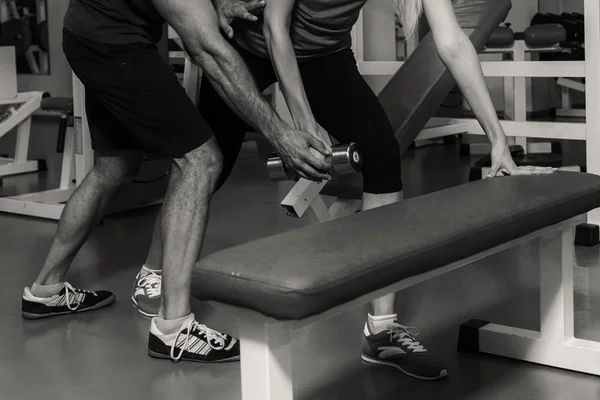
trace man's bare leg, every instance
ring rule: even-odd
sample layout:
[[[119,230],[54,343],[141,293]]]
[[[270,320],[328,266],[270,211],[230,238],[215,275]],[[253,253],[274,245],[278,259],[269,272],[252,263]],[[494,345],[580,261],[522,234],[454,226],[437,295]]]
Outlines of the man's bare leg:
[[[220,151],[213,137],[210,141],[180,159],[174,159],[171,171],[169,185],[163,204],[160,221],[160,241],[162,249],[161,268],[163,272],[162,299],[159,316],[166,319],[173,319],[185,316],[191,313],[190,302],[191,272],[199,257],[204,237],[211,197],[222,167]]]
[[[149,354],[154,357],[190,361],[215,362],[239,360],[239,342],[230,336],[213,330],[196,322],[195,317],[191,310],[191,272],[200,255],[207,222],[210,201],[222,167],[221,154],[214,137],[202,146],[180,159],[174,159],[168,188],[160,217],[160,242],[162,246],[161,265],[162,269],[161,302],[157,317],[153,318],[151,322],[149,342]]]
[[[143,154],[139,152],[129,152],[114,156],[98,156],[95,165],[65,205],[57,230],[47,257],[35,282],[31,288],[26,288],[23,297],[22,315],[26,318],[41,318],[68,313],[75,310],[96,309],[114,303],[114,295],[109,292],[99,292],[89,296],[85,292],[65,284],[65,276],[74,258],[104,214],[107,205],[115,193],[133,179],[139,170]]]

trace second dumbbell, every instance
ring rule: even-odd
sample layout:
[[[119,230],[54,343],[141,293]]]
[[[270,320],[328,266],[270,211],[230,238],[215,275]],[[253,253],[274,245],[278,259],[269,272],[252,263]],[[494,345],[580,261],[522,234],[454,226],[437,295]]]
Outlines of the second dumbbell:
[[[332,152],[331,156],[325,159],[332,164],[334,172],[339,175],[351,174],[360,172],[362,164],[362,157],[355,143],[334,146]],[[298,176],[296,172],[287,168],[279,156],[275,155],[268,159],[267,164],[268,173],[271,179],[279,181],[292,180],[296,179]]]

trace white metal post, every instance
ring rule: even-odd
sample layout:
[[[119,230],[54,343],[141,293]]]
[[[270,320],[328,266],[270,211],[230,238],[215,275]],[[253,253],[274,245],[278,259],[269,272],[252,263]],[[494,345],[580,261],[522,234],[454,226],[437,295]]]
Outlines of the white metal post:
[[[27,160],[29,146],[31,125],[31,117],[27,117],[19,126],[17,132],[16,146],[14,160],[16,162],[26,162]],[[37,170],[37,168],[34,169]]]
[[[600,158],[598,155],[600,151],[600,4],[598,0],[584,0],[585,30],[585,40],[586,92],[586,127],[587,133],[586,137],[587,167],[587,172],[590,173],[600,175]],[[600,209],[592,210],[588,215],[588,222],[595,224],[600,224]]]
[[[76,185],[72,180],[76,179],[75,172],[75,162],[74,158],[75,148],[74,133],[72,128],[68,128],[65,136],[65,140],[62,160],[61,173],[61,178],[60,185],[59,189],[75,189]]]
[[[91,145],[91,140],[85,107],[85,88],[75,74],[72,75],[73,83],[74,121],[75,129],[75,167],[76,174],[75,178],[78,186],[81,183],[87,174],[94,166],[94,154]]]
[[[242,319],[240,323],[241,380],[242,392],[242,400],[293,400],[292,366],[291,359],[291,325],[287,323],[268,324],[260,320],[248,320]]]
[[[527,117],[527,82],[525,77],[513,77],[514,103],[514,121],[526,121]],[[517,40],[514,44],[514,49],[513,53],[514,61],[519,62],[524,62],[526,57],[526,52],[525,50],[526,46],[524,40]],[[515,144],[522,146],[525,152],[527,152],[527,137],[515,137]]]
[[[573,266],[573,225],[564,224],[561,230],[557,230],[539,238],[540,276],[540,305],[541,339],[556,342],[563,342],[574,337]]]

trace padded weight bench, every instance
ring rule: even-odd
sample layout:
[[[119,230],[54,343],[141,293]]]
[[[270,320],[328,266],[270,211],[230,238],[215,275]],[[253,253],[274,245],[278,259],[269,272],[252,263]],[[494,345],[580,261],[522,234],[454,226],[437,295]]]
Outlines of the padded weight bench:
[[[200,261],[193,270],[192,293],[198,299],[216,301],[218,307],[226,308],[240,318],[242,400],[293,400],[290,333],[294,329],[354,309],[382,296],[412,286],[530,240],[540,240],[541,331],[537,332],[472,320],[460,328],[459,349],[503,356],[565,369],[600,375],[600,343],[574,338],[573,285],[573,236],[574,218],[600,206],[600,176],[574,172],[558,172],[552,175],[504,177],[477,181],[332,221],[274,235],[214,253]]]

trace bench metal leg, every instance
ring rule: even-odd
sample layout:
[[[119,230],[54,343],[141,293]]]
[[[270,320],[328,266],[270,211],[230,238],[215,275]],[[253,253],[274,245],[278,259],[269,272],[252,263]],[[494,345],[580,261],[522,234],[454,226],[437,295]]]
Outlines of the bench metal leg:
[[[291,359],[291,325],[287,323],[267,324],[262,321],[251,321],[241,320],[240,326],[241,368],[242,390],[242,400],[293,400],[292,368]]]
[[[540,332],[488,323],[484,321],[470,321],[462,325],[459,337],[459,350],[492,354],[554,367],[592,374],[600,376],[600,343],[574,338],[573,245],[573,226],[576,222],[572,221],[562,225],[562,229],[551,232],[539,238],[540,254]]]

